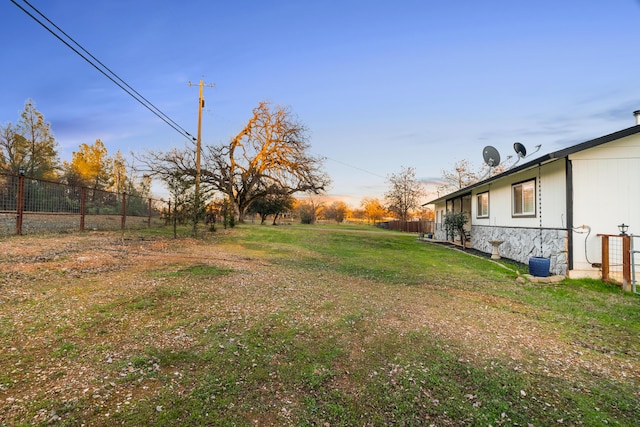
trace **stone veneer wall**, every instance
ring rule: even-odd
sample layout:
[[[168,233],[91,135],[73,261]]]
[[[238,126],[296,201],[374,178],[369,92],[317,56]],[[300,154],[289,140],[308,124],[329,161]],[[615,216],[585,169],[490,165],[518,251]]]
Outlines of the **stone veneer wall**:
[[[542,234],[538,228],[526,228],[506,227],[473,225],[471,232],[471,246],[475,249],[489,253],[493,252],[493,247],[488,241],[493,240],[500,240],[505,241],[499,247],[499,253],[503,257],[527,264],[530,257],[539,256],[550,258],[550,270],[553,275],[567,275],[568,265],[568,234],[566,229],[542,229]],[[541,240],[542,238],[542,254],[540,254]]]

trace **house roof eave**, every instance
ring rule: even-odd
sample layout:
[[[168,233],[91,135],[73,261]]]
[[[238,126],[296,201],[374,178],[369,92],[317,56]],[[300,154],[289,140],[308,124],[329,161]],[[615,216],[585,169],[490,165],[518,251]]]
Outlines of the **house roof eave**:
[[[640,125],[636,125],[613,133],[580,143],[542,156],[516,167],[510,169],[499,174],[473,184],[423,204],[425,206],[442,202],[459,196],[469,192],[475,188],[485,185],[497,180],[522,171],[530,168],[534,166],[567,157],[572,154],[588,149],[619,139],[639,133],[640,133]]]
[[[462,195],[470,192],[475,188],[485,185],[502,178],[530,168],[540,163],[546,163],[551,160],[555,160],[547,154],[524,164],[510,169],[501,173],[480,181],[458,190],[428,202],[423,205],[424,206],[431,204],[434,204],[454,198],[456,198]]]

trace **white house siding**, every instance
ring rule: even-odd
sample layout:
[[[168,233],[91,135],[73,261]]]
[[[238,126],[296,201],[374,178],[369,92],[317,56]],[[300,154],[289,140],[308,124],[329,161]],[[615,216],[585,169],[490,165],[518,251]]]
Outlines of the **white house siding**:
[[[531,256],[543,256],[551,259],[551,273],[566,275],[568,262],[568,247],[566,201],[566,171],[564,158],[513,174],[473,189],[471,200],[471,246],[475,249],[489,253],[493,252],[489,240],[504,240],[499,249],[501,256],[509,258],[526,264]],[[536,212],[534,217],[512,217],[512,185],[532,179],[536,181]],[[489,218],[477,218],[477,193],[489,192]],[[442,227],[437,227],[435,237],[443,240],[447,238]],[[434,205],[437,213],[446,207],[444,202]],[[540,217],[540,207],[542,212]]]
[[[473,190],[472,201],[472,225],[536,228],[540,228],[540,195],[537,191],[542,190],[542,228],[566,228],[566,179],[565,164],[563,158],[541,166],[539,171],[537,167],[514,174]],[[536,209],[536,217],[512,217],[512,200],[511,193],[513,184],[527,181],[535,178],[536,184],[536,193],[535,197]],[[489,192],[489,218],[477,218],[477,212],[476,195],[487,191]]]
[[[473,190],[471,246],[483,252],[492,252],[491,240],[501,240],[505,242],[499,247],[500,255],[526,264],[531,256],[543,256],[551,259],[551,271],[555,274],[566,274],[568,261],[567,256],[568,244],[566,228],[566,173],[564,158],[514,174]],[[536,217],[512,217],[512,185],[535,178],[536,184]],[[489,191],[489,218],[477,218],[476,194]]]
[[[634,135],[570,155],[573,172],[573,227],[585,225],[591,228],[585,253],[585,243],[586,233],[573,233],[574,271],[570,272],[571,277],[596,276],[598,272],[590,263],[601,263],[601,239],[596,234],[619,234],[617,224],[624,223],[630,225],[629,233],[640,234],[640,135]],[[577,229],[582,232],[587,229]]]

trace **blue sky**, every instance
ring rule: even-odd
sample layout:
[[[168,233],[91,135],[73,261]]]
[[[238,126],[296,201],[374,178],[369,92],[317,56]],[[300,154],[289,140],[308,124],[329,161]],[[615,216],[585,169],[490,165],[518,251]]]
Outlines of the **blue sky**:
[[[357,207],[363,197],[382,197],[387,187],[386,178],[404,167],[414,167],[419,179],[434,183],[461,158],[481,167],[483,146],[493,145],[506,157],[517,140],[530,149],[542,143],[540,155],[635,125],[632,112],[640,108],[640,53],[640,2],[636,0],[493,0],[487,1],[269,0],[208,1],[33,0],[29,2],[192,135],[197,133],[197,88],[186,83],[203,80],[216,86],[205,90],[206,106],[203,116],[203,144],[223,144],[242,129],[260,100],[288,106],[308,126],[313,154],[326,157],[325,168],[334,182],[328,194]],[[15,122],[29,97],[52,125],[64,161],[80,144],[102,139],[111,154],[120,149],[123,154],[184,146],[185,139],[107,79],[8,0],[0,2],[0,36],[3,60],[0,70],[0,123]]]

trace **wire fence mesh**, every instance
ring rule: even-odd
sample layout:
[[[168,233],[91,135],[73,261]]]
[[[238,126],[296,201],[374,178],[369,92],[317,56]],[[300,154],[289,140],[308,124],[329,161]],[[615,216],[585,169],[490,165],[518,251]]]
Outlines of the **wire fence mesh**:
[[[624,290],[630,290],[631,284],[632,257],[631,256],[631,236],[625,234],[619,235],[610,235],[600,234],[602,241],[602,278],[603,280],[620,284]]]
[[[36,233],[40,232],[90,229],[97,230],[113,230],[129,228],[139,228],[163,225],[162,212],[167,209],[164,201],[136,195],[68,185],[61,183],[17,175],[0,173],[0,235]]]
[[[608,258],[609,262],[608,269],[608,276],[606,279],[617,282],[618,283],[622,283],[623,279],[623,243],[621,238],[617,238],[614,236],[609,238],[609,251]]]

